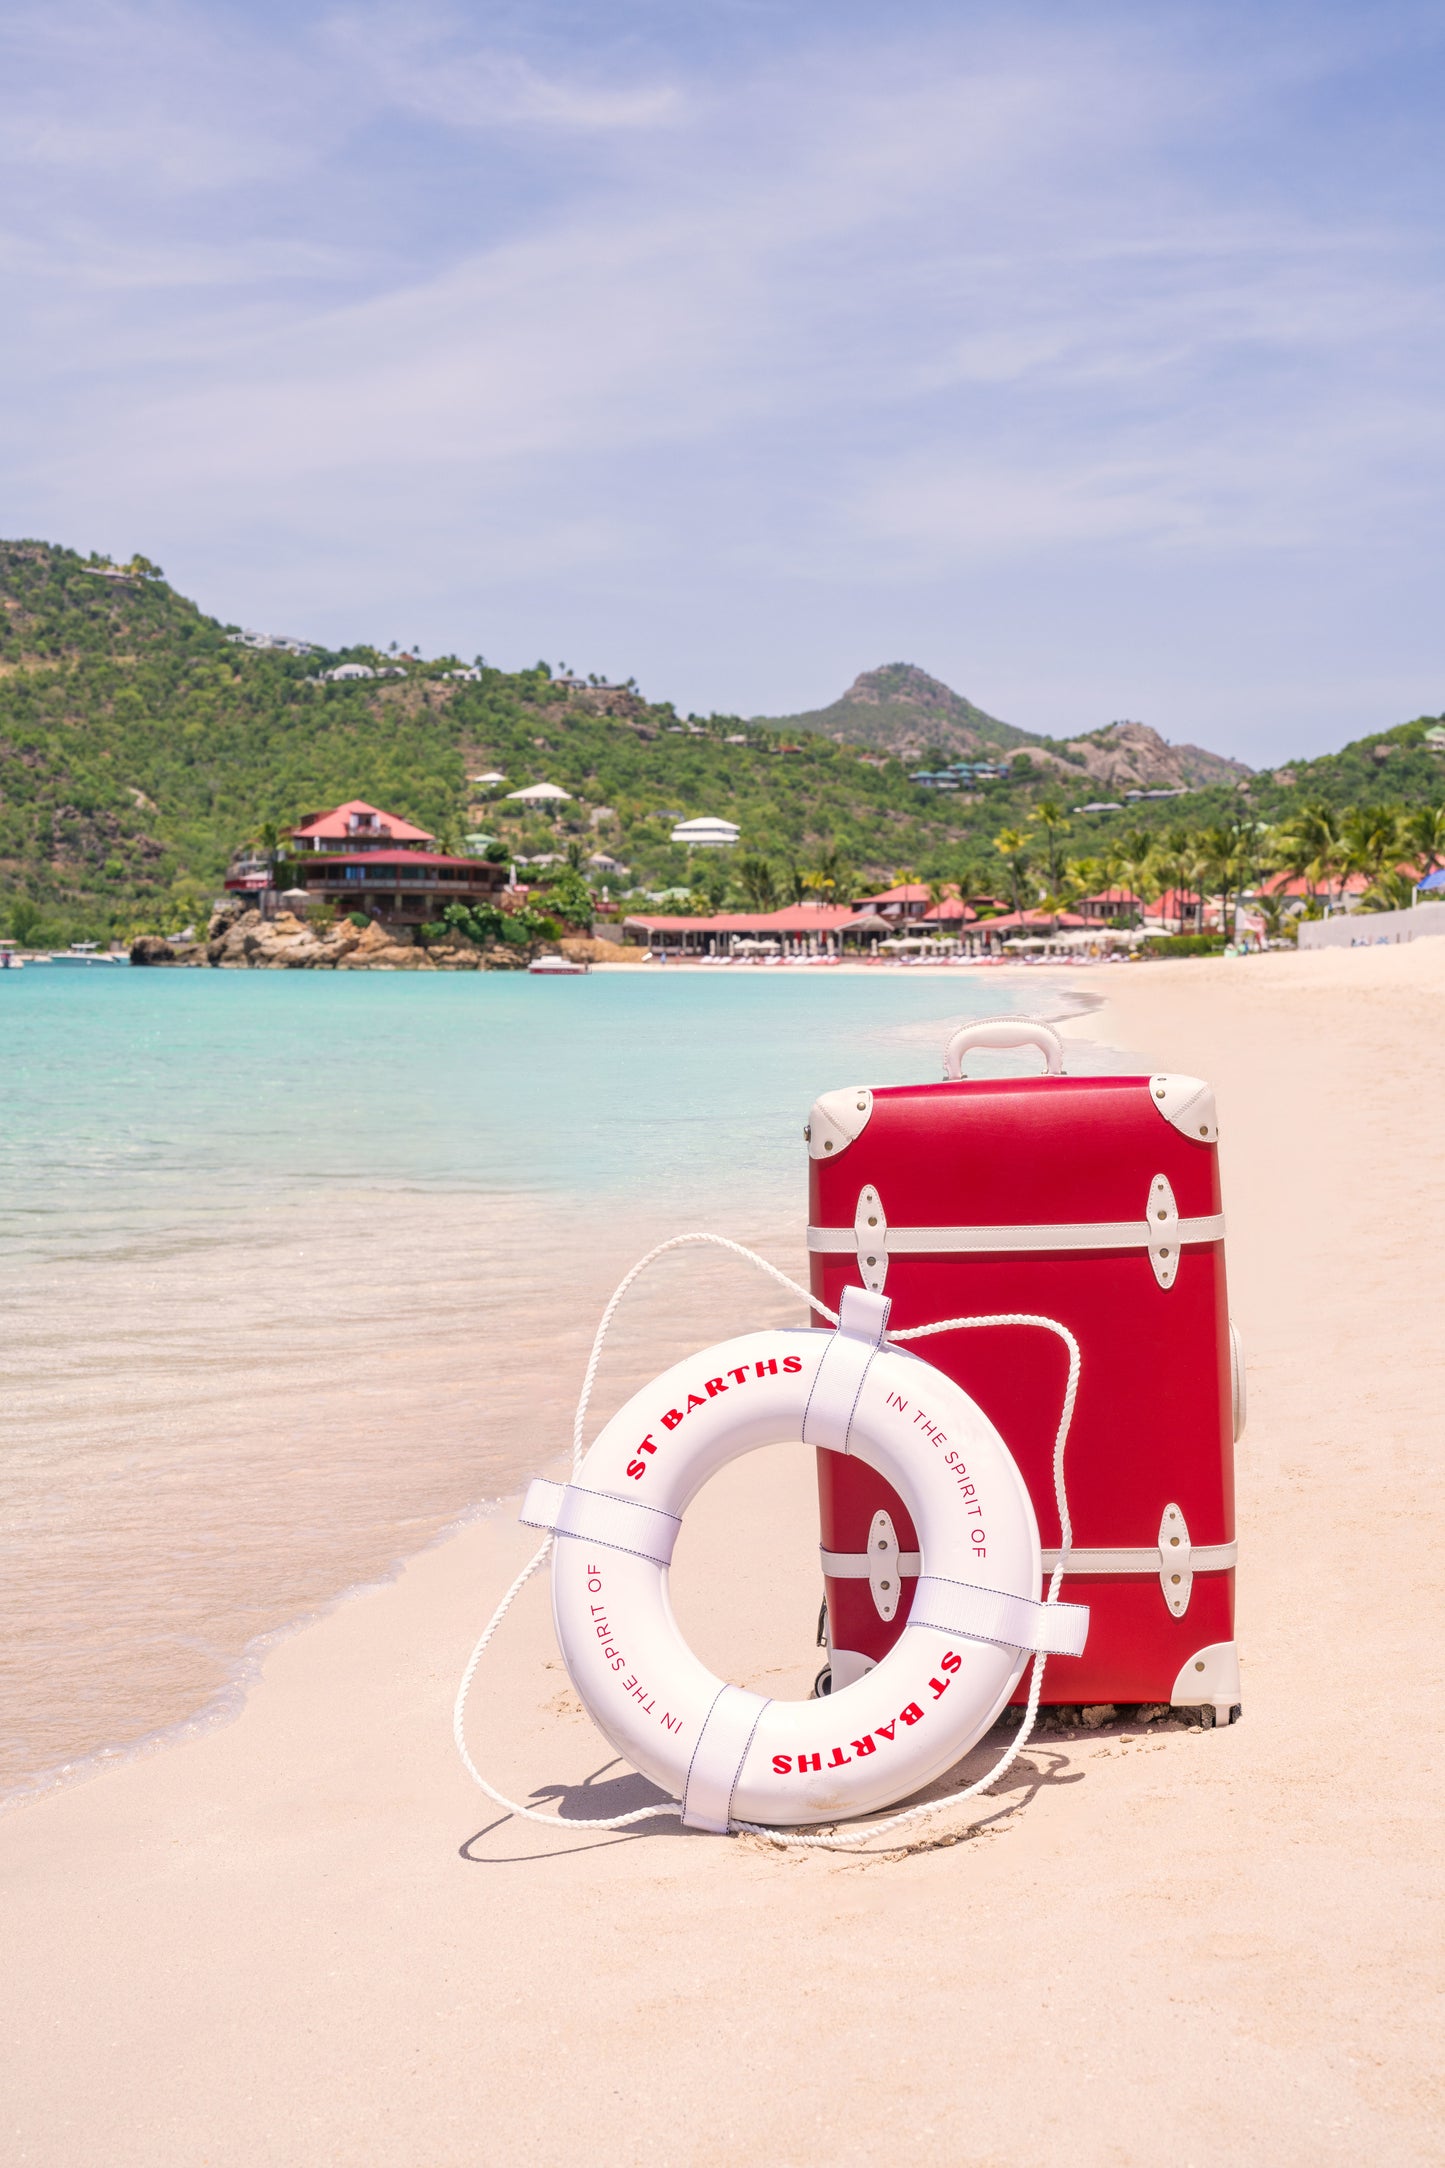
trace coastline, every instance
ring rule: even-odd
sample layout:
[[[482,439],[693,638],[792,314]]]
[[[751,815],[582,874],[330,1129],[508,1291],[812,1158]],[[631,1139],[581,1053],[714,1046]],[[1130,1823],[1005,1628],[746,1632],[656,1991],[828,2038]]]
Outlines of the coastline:
[[[1215,1081],[1221,1104],[1232,1301],[1250,1359],[1251,1423],[1239,1451],[1244,1719],[1228,1732],[1038,1739],[967,1841],[871,1862],[677,1833],[566,1837],[502,1822],[454,1762],[450,1699],[473,1636],[533,1541],[504,1511],[473,1521],[271,1649],[239,1718],[33,1802],[0,1822],[0,1865],[18,1950],[0,1997],[18,2075],[10,2090],[17,2163],[217,2163],[559,2161],[891,2160],[901,2139],[922,2162],[1151,2161],[1168,2129],[1187,2157],[1305,2164],[1438,2158],[1440,2113],[1429,2002],[1439,1936],[1432,1718],[1440,1697],[1440,1601],[1430,1564],[1441,1368],[1433,1291],[1413,1229],[1445,1202],[1445,1170],[1427,1109],[1445,1009],[1445,963],[1422,945],[1080,972],[1110,1005],[1065,1027]],[[774,1692],[805,1691],[816,1535],[808,1460],[784,1452],[741,1463],[699,1500],[678,1555],[678,1615],[701,1652]],[[634,1802],[559,1672],[543,1591],[532,1588],[502,1629],[469,1736],[503,1788],[595,1814]],[[1382,1772],[1377,1741],[1400,1732],[1413,1749]],[[546,2083],[541,2043],[565,2064],[565,2084]],[[693,1337],[715,1336],[705,1302]]]
[[[593,1321],[618,1278],[654,1242],[700,1224],[742,1238],[801,1273],[797,1217],[806,1165],[799,1134],[813,1093],[857,1073],[902,1083],[933,1074],[952,1023],[1010,995],[883,978],[867,991],[814,978],[783,996],[744,977],[718,987],[692,976],[658,995],[632,979],[549,990],[506,976],[467,992],[435,977],[422,989],[333,974],[303,989],[292,974],[187,980],[161,973],[122,983],[75,974],[14,1010],[22,1025],[0,1055],[9,1119],[0,1147],[7,1451],[0,1473],[0,1518],[11,1530],[0,1597],[0,1796],[28,1796],[234,1714],[275,1636],[323,1613],[347,1590],[387,1580],[403,1559],[534,1469],[565,1435]],[[653,1275],[611,1342],[602,1386],[621,1383],[645,1316],[652,1352],[692,1344],[699,1314],[748,1321],[770,1289],[696,1254]],[[299,1103],[289,1082],[318,1030],[346,1090]],[[1087,1000],[1047,981],[1027,1004],[1062,1017]],[[554,1082],[575,1069],[582,1031],[593,1074],[581,1100]],[[673,1061],[655,1041],[640,1068],[636,1056],[664,1019],[682,1023]],[[232,1107],[214,1102],[215,1077],[250,1077]],[[258,1043],[273,1050],[269,1082],[250,1061]]]

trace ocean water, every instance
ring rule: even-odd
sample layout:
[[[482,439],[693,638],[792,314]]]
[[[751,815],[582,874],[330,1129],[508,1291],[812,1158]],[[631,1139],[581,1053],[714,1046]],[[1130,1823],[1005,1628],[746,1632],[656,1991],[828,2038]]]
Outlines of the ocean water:
[[[932,1078],[949,1025],[969,1015],[1069,1005],[1043,976],[1019,997],[996,979],[809,971],[601,973],[574,979],[36,970],[0,977],[0,1793],[14,1794],[235,1704],[258,1643],[396,1563],[566,1450],[577,1384],[600,1303],[645,1246],[684,1228],[707,1227],[753,1244],[802,1279],[807,1166],[800,1128],[820,1090]],[[791,1300],[732,1260],[690,1252],[664,1261],[624,1312],[599,1383],[599,1412],[690,1345],[798,1313]]]

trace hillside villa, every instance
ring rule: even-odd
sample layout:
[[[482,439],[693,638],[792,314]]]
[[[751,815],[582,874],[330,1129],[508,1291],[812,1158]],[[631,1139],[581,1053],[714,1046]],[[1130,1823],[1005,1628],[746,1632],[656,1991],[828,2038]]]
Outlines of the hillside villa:
[[[280,903],[305,909],[311,902],[325,902],[348,912],[359,911],[390,926],[413,926],[439,918],[448,902],[474,904],[497,901],[508,880],[507,866],[474,857],[456,856],[429,848],[435,841],[433,834],[364,801],[350,801],[329,811],[308,815],[289,833],[284,864],[295,886],[277,895],[273,861],[248,852],[234,862],[224,884],[228,891],[249,897],[269,916]]]

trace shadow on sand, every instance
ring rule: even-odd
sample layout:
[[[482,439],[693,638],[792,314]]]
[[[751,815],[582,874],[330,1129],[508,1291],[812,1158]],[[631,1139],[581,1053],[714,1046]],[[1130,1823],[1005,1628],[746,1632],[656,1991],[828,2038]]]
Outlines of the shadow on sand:
[[[659,1816],[631,1827],[590,1836],[587,1823],[667,1802],[665,1793],[615,1759],[602,1765],[579,1784],[538,1786],[528,1803],[536,1807],[556,1806],[558,1833],[590,1837],[590,1841],[520,1852],[479,1850],[486,1840],[516,1821],[512,1814],[502,1814],[469,1837],[459,1848],[459,1857],[473,1865],[532,1864],[659,1835],[702,1837],[708,1833],[681,1828],[674,1814]],[[980,1795],[980,1803],[997,1801],[994,1811],[977,1817],[961,1829],[919,1834],[852,1854],[856,1860],[891,1859],[966,1842],[1029,1806],[1040,1792],[1082,1781],[1086,1772],[1059,1749],[1032,1744],[1000,1779],[997,1788]],[[919,1794],[913,1803],[925,1804],[985,1775],[1006,1744],[1007,1734],[995,1729],[955,1768]]]

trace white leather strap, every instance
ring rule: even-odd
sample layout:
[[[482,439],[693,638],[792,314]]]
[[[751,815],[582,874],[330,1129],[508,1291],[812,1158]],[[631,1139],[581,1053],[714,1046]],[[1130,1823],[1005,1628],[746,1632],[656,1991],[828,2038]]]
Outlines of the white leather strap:
[[[1161,1551],[1157,1545],[1149,1548],[1106,1548],[1096,1549],[1072,1548],[1064,1568],[1065,1575],[1158,1575],[1161,1564]],[[1219,1545],[1191,1547],[1191,1567],[1193,1572],[1230,1570],[1237,1565],[1237,1542]],[[1046,1549],[1042,1555],[1044,1573],[1050,1573],[1059,1564],[1060,1552]]]
[[[835,1552],[820,1548],[820,1558],[823,1574],[827,1577],[842,1580],[869,1580],[871,1559],[866,1553]],[[914,1551],[900,1551],[895,1562],[900,1577],[916,1577],[921,1571],[921,1553]]]
[[[1077,1251],[1149,1247],[1154,1236],[1148,1219],[1115,1222],[925,1227],[887,1227],[886,1243],[889,1255]],[[806,1247],[814,1254],[857,1254],[858,1236],[855,1228],[809,1226]],[[1223,1214],[1179,1220],[1176,1241],[1185,1246],[1221,1241],[1226,1231]]]
[[[928,1576],[920,1576],[908,1626],[925,1626],[964,1638],[1022,1650],[1077,1656],[1083,1652],[1088,1630],[1089,1607],[1075,1604],[1047,1604],[999,1591]]]
[[[1065,1574],[1111,1576],[1158,1574],[1161,1554],[1157,1546],[1149,1548],[1070,1549]],[[829,1551],[820,1547],[820,1561],[824,1576],[840,1580],[868,1580],[870,1561],[866,1553]],[[1194,1573],[1234,1569],[1237,1563],[1237,1542],[1192,1548],[1191,1565]],[[901,1551],[896,1562],[901,1577],[916,1577],[921,1571],[921,1553],[914,1551]],[[1044,1573],[1051,1573],[1060,1561],[1058,1549],[1045,1549],[1041,1555]]]
[[[535,1478],[528,1487],[519,1519],[525,1525],[548,1529],[558,1536],[582,1540],[599,1547],[626,1552],[666,1566],[670,1563],[681,1522],[677,1517],[633,1499]]]
[[[868,1368],[882,1343],[891,1306],[889,1299],[862,1288],[848,1287],[840,1297],[839,1323],[823,1352],[806,1407],[802,1428],[802,1442],[846,1453],[853,1414]]]
[[[712,1704],[692,1755],[682,1803],[683,1825],[726,1834],[730,1825],[733,1794],[759,1719],[769,1703],[766,1698],[734,1685],[723,1685]]]

